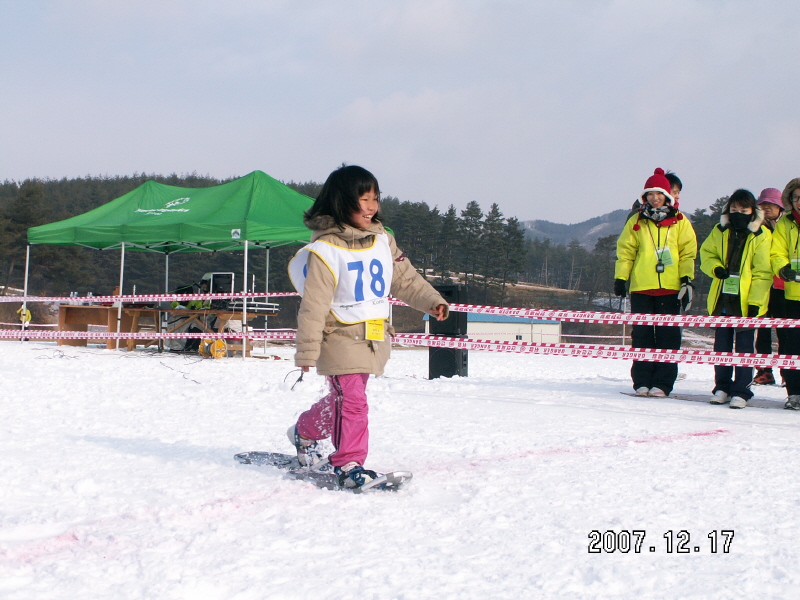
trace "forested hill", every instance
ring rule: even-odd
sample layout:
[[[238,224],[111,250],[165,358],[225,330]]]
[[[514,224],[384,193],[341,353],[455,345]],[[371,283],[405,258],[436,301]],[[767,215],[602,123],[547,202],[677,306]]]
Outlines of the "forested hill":
[[[538,220],[522,223],[513,216],[505,216],[497,203],[482,208],[476,201],[468,202],[465,209],[432,207],[424,202],[410,202],[387,196],[380,202],[384,223],[393,229],[399,244],[414,266],[432,282],[455,281],[468,285],[471,303],[504,305],[510,299],[510,287],[519,282],[583,292],[584,305],[591,306],[595,295],[612,292],[617,241],[628,212],[625,208],[577,224],[567,225]],[[0,292],[24,286],[28,228],[84,213],[132,190],[149,179],[184,187],[201,187],[219,184],[224,181],[194,174],[179,177],[140,174],[127,176],[0,182]],[[119,251],[98,251],[80,247],[41,245],[30,246],[29,292],[33,295],[110,294],[119,283],[121,255]],[[169,290],[197,283],[206,272],[235,272],[239,290],[244,270],[242,251],[229,252],[173,254],[169,260]],[[167,287],[166,259],[160,254],[132,251],[126,254],[123,293],[161,293]],[[269,291],[292,291],[285,267],[298,246],[271,248],[269,256]],[[700,243],[705,239],[716,222],[727,198],[719,198],[706,209],[697,209],[690,217]],[[266,287],[267,253],[253,250],[248,256],[248,289],[262,290]],[[311,197],[317,197],[322,184],[314,182],[286,184]],[[709,279],[697,271],[698,292],[708,287]]]
[[[573,240],[579,240],[581,246],[588,249],[593,248],[599,238],[611,235],[617,235],[621,232],[630,209],[619,209],[612,212],[575,224],[561,224],[543,220],[533,220],[521,222],[525,229],[526,237],[533,239],[550,239],[553,244],[560,244],[567,245]]]
[[[503,302],[509,285],[516,283],[528,268],[526,242],[523,229],[516,218],[504,216],[497,203],[483,209],[473,200],[460,212],[452,205],[442,211],[423,202],[413,203],[386,196],[380,203],[385,225],[393,229],[405,253],[420,272],[433,281],[456,280],[471,286],[477,303]],[[0,184],[0,290],[24,287],[28,228],[78,215],[107,203],[150,180],[183,187],[204,187],[224,183],[207,175],[168,176],[136,174],[132,176],[95,177],[55,180],[32,179],[21,182],[5,181]],[[35,295],[60,295],[68,292],[110,294],[119,283],[121,253],[117,251],[99,251],[71,246],[40,245],[31,245],[29,291]],[[235,272],[239,287],[244,270],[242,251],[182,253],[173,254],[169,261],[169,281],[166,272],[167,264],[163,255],[131,251],[126,253],[123,293],[149,294],[197,283],[206,272]],[[269,256],[269,289],[276,292],[292,290],[285,267],[298,246],[271,248]],[[248,254],[248,289],[264,289],[268,255],[254,250]],[[287,182],[289,186],[310,197],[317,197],[322,184]]]

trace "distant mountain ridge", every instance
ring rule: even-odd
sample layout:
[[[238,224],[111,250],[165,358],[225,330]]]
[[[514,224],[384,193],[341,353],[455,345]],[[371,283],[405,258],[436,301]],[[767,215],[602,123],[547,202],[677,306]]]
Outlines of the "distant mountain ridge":
[[[575,224],[561,224],[543,220],[536,220],[522,221],[526,236],[532,239],[550,239],[552,243],[557,244],[567,245],[573,240],[577,239],[583,248],[592,249],[599,238],[611,235],[617,235],[621,232],[631,209],[619,209],[609,213]]]

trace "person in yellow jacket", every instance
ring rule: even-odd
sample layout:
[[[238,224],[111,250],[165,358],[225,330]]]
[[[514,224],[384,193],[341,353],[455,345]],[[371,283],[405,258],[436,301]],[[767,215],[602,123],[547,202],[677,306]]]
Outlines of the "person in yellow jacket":
[[[626,282],[630,283],[631,312],[653,314],[679,314],[681,310],[689,311],[693,293],[694,263],[697,252],[696,236],[691,223],[678,209],[678,204],[670,193],[672,187],[663,170],[659,168],[647,180],[641,196],[642,204],[640,211],[629,218],[617,242],[617,259],[615,269],[614,294],[620,297],[626,297]],[[660,397],[668,396],[672,391],[678,372],[677,364],[642,361],[634,361],[630,371],[636,395]],[[681,329],[676,326],[651,326],[637,325],[632,328],[632,348],[679,349],[681,344]]]
[[[30,310],[23,306],[17,309],[16,313],[20,315],[20,319],[23,329],[28,329],[29,324],[32,320],[32,316]]]
[[[769,300],[769,292],[773,281],[770,260],[771,233],[764,223],[764,213],[758,206],[755,196],[748,190],[738,189],[729,198],[720,216],[720,223],[714,227],[700,248],[701,270],[712,279],[707,306],[709,315],[758,317],[766,313]],[[730,408],[744,408],[753,394],[750,389],[753,377],[753,368],[744,366],[715,365],[715,384],[711,404],[724,404],[730,402]],[[714,351],[748,353],[754,353],[755,329],[722,327],[715,330]]]
[[[31,311],[24,304],[15,312],[20,315],[21,329],[23,330],[27,330],[32,319]],[[29,338],[23,338],[22,341],[29,341]]]
[[[773,233],[778,220],[784,212],[781,196],[781,191],[775,188],[764,188],[758,198],[757,204],[764,214],[764,225]],[[766,317],[775,318],[784,318],[784,311],[785,298],[784,293],[785,283],[780,277],[773,275],[773,284],[770,290]],[[772,328],[758,328],[756,332],[755,350],[757,354],[773,354],[772,333]],[[757,368],[753,381],[753,385],[775,385],[775,380],[772,367],[766,366]],[[784,333],[784,328],[779,327],[774,330],[779,339]]]
[[[800,319],[800,246],[800,177],[790,181],[783,190],[781,198],[786,213],[777,221],[773,235],[771,254],[771,264],[773,273],[785,280],[785,318]],[[781,369],[781,374],[786,384],[788,398],[784,408],[800,410],[800,371],[792,369]],[[778,338],[779,344],[779,354],[800,355],[800,330],[793,328],[786,328]]]

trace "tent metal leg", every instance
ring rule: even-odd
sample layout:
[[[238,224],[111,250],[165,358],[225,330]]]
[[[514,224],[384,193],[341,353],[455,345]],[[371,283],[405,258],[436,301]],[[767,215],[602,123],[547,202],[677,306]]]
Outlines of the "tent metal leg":
[[[125,242],[121,242],[121,249],[120,274],[119,290],[118,295],[122,296],[124,279],[123,280],[125,257]],[[116,329],[117,333],[121,333],[122,313],[122,302],[118,303],[117,321],[117,325]],[[115,346],[117,351],[119,349],[119,338],[117,338]]]
[[[266,248],[266,254],[265,267],[266,271],[265,278],[265,285],[266,301],[269,302],[269,283],[270,261],[270,248],[268,245]],[[266,335],[268,328],[268,316],[265,315],[264,320],[264,330]],[[267,341],[266,336],[263,342],[264,348],[264,353],[266,356],[267,348]]]
[[[25,271],[23,293],[23,295],[26,299],[28,295],[29,270],[30,262],[30,251],[31,247],[29,243],[26,247],[26,254]],[[27,329],[27,323],[25,320],[25,316],[27,313],[27,301],[25,299],[22,305],[21,317],[22,329]],[[27,341],[27,338],[21,338],[21,341]]]
[[[243,296],[242,313],[242,329],[243,333],[242,346],[242,356],[244,360],[247,356],[248,340],[247,331],[248,333],[247,312],[247,297]],[[247,294],[248,288],[248,248],[249,244],[245,240],[244,247],[244,265],[243,290]]]

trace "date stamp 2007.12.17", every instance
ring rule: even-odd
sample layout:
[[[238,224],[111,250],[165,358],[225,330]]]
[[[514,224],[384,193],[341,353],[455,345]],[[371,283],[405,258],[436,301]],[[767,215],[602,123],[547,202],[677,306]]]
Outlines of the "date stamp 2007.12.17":
[[[663,553],[672,554],[711,553],[729,553],[734,536],[734,530],[712,530],[703,537],[701,542],[692,543],[692,536],[688,530],[673,531],[669,530],[660,535],[648,536],[646,530],[607,530],[603,532],[592,530],[588,536],[589,542],[587,551],[591,554],[614,553]]]

